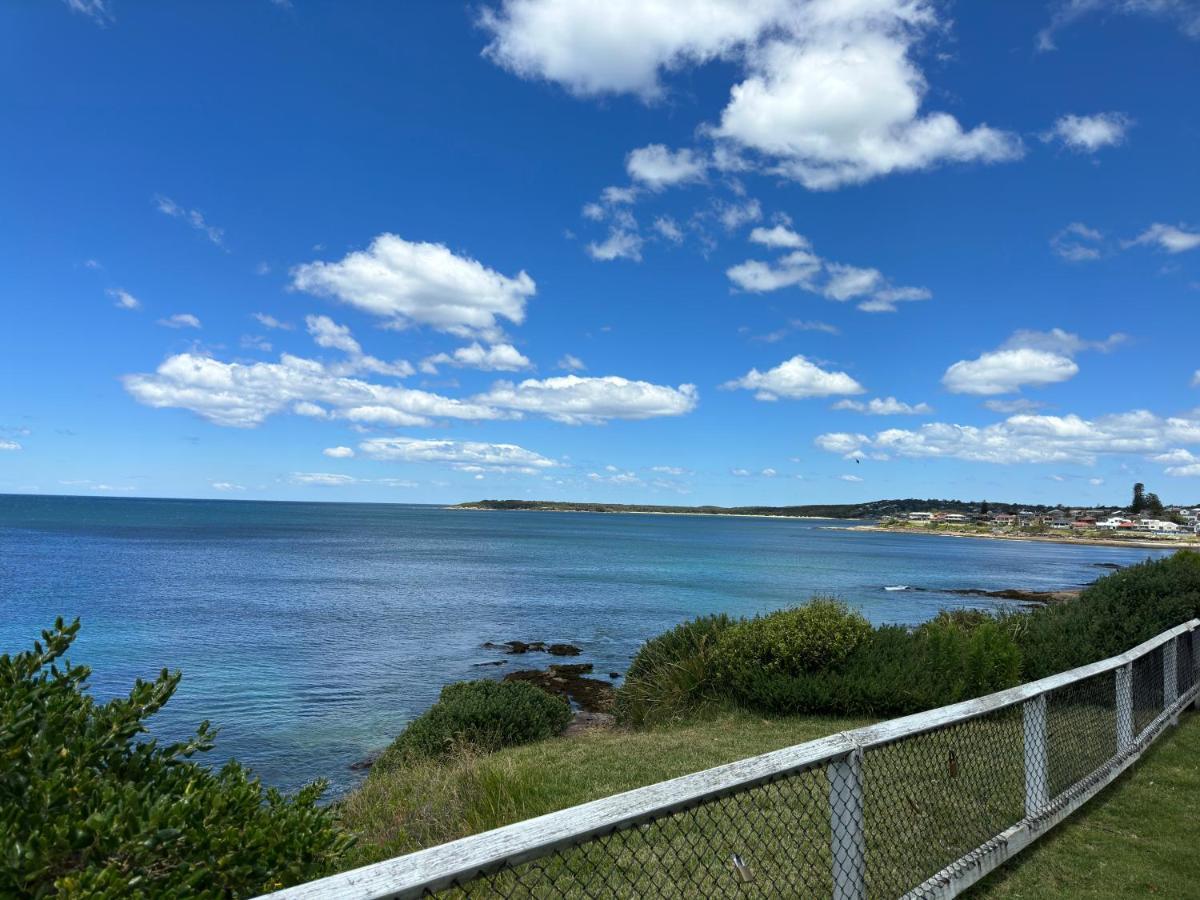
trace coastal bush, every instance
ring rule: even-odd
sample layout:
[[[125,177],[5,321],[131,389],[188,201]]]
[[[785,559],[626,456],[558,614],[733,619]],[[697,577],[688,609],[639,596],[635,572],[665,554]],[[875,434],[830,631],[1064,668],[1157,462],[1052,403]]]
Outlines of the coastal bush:
[[[965,626],[951,616],[911,630],[900,626],[884,626],[873,630],[838,664],[797,674],[749,668],[730,687],[736,700],[745,705],[772,714],[829,713],[883,717],[907,714],[947,704],[1012,686],[1020,682],[1020,651],[1004,626],[994,619]]]
[[[1116,655],[1174,626],[1200,615],[1200,552],[1180,550],[1170,557],[1141,563],[1116,572],[1087,587],[1076,601],[1046,607],[1023,616],[1016,633],[1025,659],[1025,679],[1034,679]]]
[[[28,652],[0,656],[0,848],[0,896],[43,897],[238,897],[255,895],[333,872],[350,846],[350,840],[337,826],[330,811],[317,805],[325,784],[313,783],[290,798],[264,786],[233,761],[215,771],[192,760],[212,748],[216,732],[204,722],[187,742],[164,744],[145,738],[147,719],[164,707],[177,688],[181,675],[164,672],[153,682],[137,681],[127,697],[99,704],[87,692],[88,669],[63,659],[79,631],[79,621],[66,626],[60,618]]]
[[[544,739],[561,733],[571,720],[571,711],[566,702],[524,682],[478,681],[452,683],[443,688],[437,702],[410,723],[376,764],[384,768],[401,763],[407,757],[437,757],[464,748],[485,752]]]
[[[635,656],[626,674],[625,683],[617,694],[614,712],[620,722],[637,727],[669,721],[694,712],[712,697],[716,680],[714,658],[720,637],[737,622],[725,614],[700,617],[683,623],[643,644]]]
[[[717,646],[714,664],[717,677],[736,689],[748,679],[756,677],[761,673],[797,676],[836,667],[873,631],[866,619],[839,601],[828,598],[815,598],[807,604],[742,621],[722,634]]]

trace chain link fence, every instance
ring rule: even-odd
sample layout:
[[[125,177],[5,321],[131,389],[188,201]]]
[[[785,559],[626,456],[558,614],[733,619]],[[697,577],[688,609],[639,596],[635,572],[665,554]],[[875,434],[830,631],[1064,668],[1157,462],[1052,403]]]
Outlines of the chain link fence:
[[[953,897],[1059,822],[1119,775],[1200,693],[1196,664],[1200,651],[1200,620],[1193,620],[1114,658],[990,696],[861,729],[644,788],[280,892],[278,898],[506,897],[537,898],[831,897],[836,899]]]

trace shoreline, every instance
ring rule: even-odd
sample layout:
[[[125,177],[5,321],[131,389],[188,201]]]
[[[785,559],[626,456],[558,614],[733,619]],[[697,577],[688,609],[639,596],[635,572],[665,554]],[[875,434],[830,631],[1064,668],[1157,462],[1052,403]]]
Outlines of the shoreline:
[[[830,526],[830,530],[906,534],[954,538],[969,538],[1023,542],[1044,542],[1083,546],[1095,546],[1176,550],[1183,549],[1200,550],[1200,541],[1173,540],[1096,538],[1054,535],[986,534],[875,525],[857,525],[844,527]]]
[[[480,506],[456,505],[441,507],[445,510],[455,511],[511,513],[542,513],[549,512],[591,514],[596,515],[637,515],[676,516],[714,518],[752,518],[792,520],[861,522],[866,520],[860,517],[836,517],[750,513],[663,511],[624,509],[598,510],[586,509],[563,509],[551,507],[534,507],[507,509],[498,509]]]

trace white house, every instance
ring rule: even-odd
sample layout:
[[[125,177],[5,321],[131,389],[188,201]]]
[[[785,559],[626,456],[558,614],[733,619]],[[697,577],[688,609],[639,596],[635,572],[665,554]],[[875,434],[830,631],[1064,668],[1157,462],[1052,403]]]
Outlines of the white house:
[[[929,512],[910,512],[907,517],[910,522],[929,522],[933,520],[933,514]]]

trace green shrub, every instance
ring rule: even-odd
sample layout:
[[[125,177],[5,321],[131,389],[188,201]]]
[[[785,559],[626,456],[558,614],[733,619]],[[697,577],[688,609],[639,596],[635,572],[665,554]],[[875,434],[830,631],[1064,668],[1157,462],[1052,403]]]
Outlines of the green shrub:
[[[714,661],[717,677],[736,689],[747,680],[761,673],[799,676],[835,667],[871,634],[872,628],[865,618],[838,601],[825,598],[815,598],[806,605],[746,620],[729,629],[721,636]]]
[[[1016,633],[1024,654],[1026,679],[1034,679],[1116,655],[1170,628],[1200,615],[1200,552],[1181,550],[1169,557],[1132,566],[1102,578],[1084,590],[1077,600],[1042,608],[1024,617]]]
[[[694,714],[713,696],[715,683],[714,657],[721,635],[736,623],[723,613],[687,621],[643,644],[627,671],[625,681],[616,694],[614,712],[619,722],[636,727],[642,727]]]
[[[410,723],[376,765],[386,766],[397,764],[410,755],[424,757],[441,756],[463,747],[485,752],[540,740],[559,734],[570,722],[572,714],[566,702],[527,683],[481,680],[454,683],[443,688],[438,701]]]
[[[0,848],[0,896],[97,898],[104,897],[246,897],[318,877],[335,870],[350,843],[327,810],[316,806],[325,784],[313,783],[289,798],[262,786],[247,770],[232,762],[215,771],[190,760],[212,748],[215,732],[204,722],[190,741],[165,745],[144,738],[145,720],[162,708],[176,690],[181,675],[164,672],[152,683],[137,680],[128,697],[99,704],[85,692],[89,670],[63,660],[80,627],[78,621],[67,627],[60,618],[30,652],[0,656]]]
[[[747,669],[731,686],[739,703],[773,714],[827,713],[884,717],[908,714],[978,696],[1020,683],[1020,653],[1012,637],[996,619],[966,627],[950,618],[932,622],[913,631],[896,625],[873,629],[838,665],[799,674],[776,671]]]

